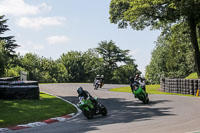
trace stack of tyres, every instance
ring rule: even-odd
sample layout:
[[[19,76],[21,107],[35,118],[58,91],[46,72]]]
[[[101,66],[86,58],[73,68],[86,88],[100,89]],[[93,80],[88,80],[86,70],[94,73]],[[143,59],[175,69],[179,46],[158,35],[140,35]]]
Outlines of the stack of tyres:
[[[185,94],[190,94],[189,81],[189,79],[185,79],[186,84],[185,89]]]
[[[9,85],[9,81],[0,81],[0,99],[3,99],[5,96],[5,94],[4,94],[6,90],[9,86],[8,83]]]
[[[165,79],[163,78],[160,79],[161,89],[164,93],[165,91]]]
[[[36,81],[15,81],[8,84],[11,85],[7,89],[5,93],[6,93],[6,97],[9,99],[39,99],[39,91],[38,82]]]
[[[178,84],[178,93],[181,94],[181,79],[179,79],[177,80]]]
[[[165,80],[165,92],[169,92],[169,79],[167,77]]]
[[[172,89],[172,79],[167,80],[169,81],[169,93],[171,93]]]
[[[198,88],[200,92],[200,80],[198,78]]]
[[[39,99],[39,89],[38,82],[36,81],[0,81],[0,99]]]
[[[198,80],[196,79],[194,79],[194,95],[196,95],[198,87]]]
[[[178,79],[174,79],[174,93],[178,93]]]
[[[194,86],[193,88],[194,82],[193,81],[195,80],[191,79],[189,81],[189,85],[190,95],[194,95]]]
[[[181,94],[185,94],[185,80],[183,79],[181,79]]]

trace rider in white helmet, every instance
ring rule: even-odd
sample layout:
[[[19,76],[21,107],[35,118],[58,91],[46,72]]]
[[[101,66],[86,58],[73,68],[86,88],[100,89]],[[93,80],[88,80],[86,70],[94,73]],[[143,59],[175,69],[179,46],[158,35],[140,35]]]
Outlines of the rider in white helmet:
[[[98,82],[96,81],[101,79],[100,75],[96,75],[95,80],[94,78],[93,86],[96,86],[94,85]]]

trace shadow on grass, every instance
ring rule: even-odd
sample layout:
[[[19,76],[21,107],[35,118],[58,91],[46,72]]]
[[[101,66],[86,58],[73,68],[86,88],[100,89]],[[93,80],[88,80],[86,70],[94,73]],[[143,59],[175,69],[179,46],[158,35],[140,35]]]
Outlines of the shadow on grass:
[[[88,120],[82,115],[72,121],[70,124],[74,126],[70,128],[71,133],[72,132],[85,132],[95,130],[99,130],[95,127],[98,126],[102,126],[111,124],[126,123],[141,121],[146,121],[154,119],[155,117],[172,116],[176,114],[172,114],[170,110],[174,108],[170,107],[157,107],[154,105],[162,103],[171,102],[168,100],[158,100],[152,101],[148,104],[144,104],[141,102],[136,100],[132,101],[128,101],[125,99],[113,98],[109,98],[107,99],[98,99],[101,103],[107,107],[108,112],[108,116],[106,117],[102,117],[101,115],[95,116],[93,120]],[[73,96],[71,97],[61,97],[75,104],[79,103],[78,102],[78,98]]]

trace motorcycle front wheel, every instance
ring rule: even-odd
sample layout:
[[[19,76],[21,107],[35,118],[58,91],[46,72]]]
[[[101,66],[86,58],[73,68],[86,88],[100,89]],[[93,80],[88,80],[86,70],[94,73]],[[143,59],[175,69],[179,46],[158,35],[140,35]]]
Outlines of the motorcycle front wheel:
[[[95,90],[97,90],[99,86],[100,85],[95,85],[94,91]]]
[[[105,106],[101,104],[100,105],[100,113],[104,116],[108,115],[107,114],[107,110]]]
[[[83,115],[88,119],[92,119],[94,115],[93,112],[94,111],[88,110],[90,111],[84,110],[82,110]]]

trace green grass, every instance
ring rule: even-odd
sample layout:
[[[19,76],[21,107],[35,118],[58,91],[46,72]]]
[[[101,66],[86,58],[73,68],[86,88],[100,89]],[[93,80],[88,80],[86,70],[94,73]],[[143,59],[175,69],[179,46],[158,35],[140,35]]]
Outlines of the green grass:
[[[185,78],[186,79],[198,79],[197,73],[191,73],[190,75]]]
[[[192,95],[187,95],[172,93],[162,92],[160,89],[160,85],[146,85],[146,90],[148,94],[158,94],[173,95],[188,96],[194,96]],[[127,87],[114,88],[110,89],[110,91],[123,92],[133,93],[131,91],[131,89],[128,85]]]
[[[49,118],[56,117],[64,115],[75,112],[77,112],[77,109],[73,106],[71,104],[67,103],[62,100],[55,97],[41,92],[40,95],[40,100],[0,100],[0,128],[5,127],[7,127],[20,124],[25,124],[27,123],[41,121]]]

